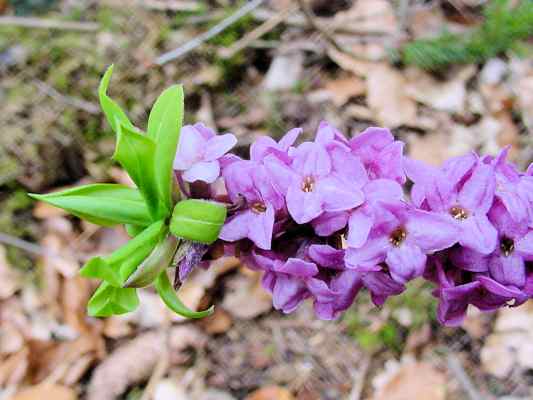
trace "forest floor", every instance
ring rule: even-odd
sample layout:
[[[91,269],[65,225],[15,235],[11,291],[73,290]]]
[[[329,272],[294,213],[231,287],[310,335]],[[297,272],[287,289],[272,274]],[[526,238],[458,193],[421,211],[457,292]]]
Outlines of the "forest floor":
[[[146,120],[148,109],[163,88],[180,81],[186,90],[186,122],[201,121],[221,132],[232,132],[240,138],[237,153],[246,157],[249,144],[261,134],[279,138],[291,127],[302,126],[309,139],[322,119],[328,120],[350,137],[371,125],[386,126],[407,143],[406,154],[437,166],[448,157],[474,150],[493,155],[503,146],[511,145],[510,158],[523,168],[533,161],[533,59],[509,50],[478,64],[454,65],[432,72],[397,61],[405,43],[449,31],[464,35],[483,23],[484,0],[425,1],[419,0],[312,0],[305,14],[296,0],[240,1],[139,0],[125,3],[119,0],[0,0],[0,399],[123,399],[278,400],[303,399],[434,400],[533,399],[533,304],[485,315],[472,309],[462,329],[442,328],[435,319],[436,302],[428,285],[414,281],[403,294],[377,310],[363,293],[340,321],[317,321],[309,303],[287,317],[273,310],[269,296],[260,286],[260,277],[231,258],[216,260],[209,269],[197,271],[179,293],[191,308],[216,304],[215,314],[196,322],[182,321],[170,313],[151,290],[140,290],[141,307],[131,315],[97,320],[86,316],[86,303],[96,284],[76,275],[81,265],[91,256],[108,252],[128,239],[122,229],[98,228],[26,197],[26,191],[42,192],[89,182],[129,182],[125,174],[109,158],[114,148],[114,137],[99,110],[96,92],[100,76],[108,64],[116,64],[109,92],[127,111],[136,124]],[[169,52],[195,40],[246,6],[251,10],[223,31],[167,62]]]

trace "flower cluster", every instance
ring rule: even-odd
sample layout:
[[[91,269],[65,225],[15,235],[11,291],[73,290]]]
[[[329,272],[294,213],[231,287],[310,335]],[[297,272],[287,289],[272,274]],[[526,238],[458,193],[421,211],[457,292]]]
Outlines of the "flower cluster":
[[[302,129],[291,129],[278,143],[269,137],[261,137],[251,145],[249,161],[227,153],[237,142],[231,133],[219,136],[201,124],[183,127],[174,167],[183,192],[189,196],[213,199],[228,204],[228,216],[219,237],[227,252],[237,253],[247,266],[263,272],[263,286],[272,293],[274,307],[286,313],[293,311],[307,298],[313,299],[316,315],[322,319],[334,319],[349,307],[360,290],[366,287],[376,305],[382,305],[389,296],[400,294],[410,280],[422,277],[436,283],[435,295],[439,300],[438,318],[443,324],[456,325],[462,322],[469,303],[484,311],[521,304],[533,295],[533,198],[533,167],[524,174],[506,160],[507,150],[503,150],[497,157],[479,156],[473,153],[448,160],[441,168],[435,168],[403,156],[404,145],[386,129],[370,128],[350,139],[326,122],[321,122],[314,141],[296,144]],[[407,181],[412,183],[410,193],[406,194]]]

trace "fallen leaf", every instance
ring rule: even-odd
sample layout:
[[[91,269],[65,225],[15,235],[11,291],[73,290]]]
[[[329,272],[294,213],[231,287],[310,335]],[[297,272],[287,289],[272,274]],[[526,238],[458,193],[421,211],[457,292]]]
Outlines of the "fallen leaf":
[[[205,346],[206,338],[204,334],[190,324],[171,328],[167,337],[163,331],[151,331],[143,334],[117,348],[95,368],[88,386],[88,400],[111,400],[121,396],[127,388],[148,378],[152,372],[163,352],[169,352],[171,361],[178,362],[184,362],[189,358],[183,352],[188,347],[199,349]]]
[[[40,219],[45,219],[64,216],[68,214],[68,212],[60,208],[56,207],[44,202],[38,201],[36,205],[33,210],[33,217]]]
[[[407,69],[405,74],[407,81],[405,88],[406,93],[410,98],[435,109],[455,113],[462,113],[465,109],[467,95],[466,86],[466,82],[475,72],[475,68],[469,66],[450,74],[450,79],[443,81],[438,81],[429,74],[417,68],[412,67]]]
[[[508,376],[516,365],[524,369],[533,369],[533,306],[530,302],[518,307],[501,309],[498,314],[494,328],[494,332],[488,337],[481,351],[480,357],[482,366],[485,371],[499,378],[504,378]]]
[[[446,378],[444,374],[436,369],[430,364],[422,362],[415,362],[409,361],[401,364],[395,373],[388,377],[387,381],[374,393],[371,400],[425,400],[429,399],[436,400],[444,400],[446,395]]]
[[[511,84],[518,101],[518,107],[526,125],[530,130],[533,126],[533,65],[530,59],[519,59],[515,58],[511,60],[510,67],[512,72],[511,77]]]
[[[302,52],[294,52],[277,55],[273,60],[264,79],[263,86],[266,90],[273,91],[282,90],[290,90],[296,86],[300,80],[303,72],[303,64],[304,58]]]
[[[81,377],[95,361],[104,357],[105,353],[105,345],[102,338],[97,334],[94,333],[90,334],[84,334],[74,340],[60,342],[46,341],[34,341],[30,342],[30,361],[34,374],[34,379],[36,382],[49,381],[53,376],[53,381],[65,383],[64,378],[70,373],[69,380],[70,382]],[[82,363],[78,363],[81,358],[85,359]],[[77,371],[75,375],[73,371]]]
[[[260,284],[261,276],[260,272],[251,271],[250,276],[240,275],[236,275],[233,279],[228,282],[228,292],[225,296],[223,302],[223,307],[232,315],[238,319],[251,319],[272,309],[272,300],[270,295]]]
[[[5,386],[18,385],[23,381],[27,374],[29,366],[29,351],[27,347],[26,347],[6,358],[4,358],[0,364],[0,387]]]
[[[400,72],[385,64],[381,64],[369,72],[367,78],[367,102],[370,108],[373,112],[376,120],[379,124],[390,128],[394,128],[399,126],[412,124],[416,119],[416,103],[406,95],[405,88],[406,82],[404,77]]]
[[[3,321],[0,325],[0,356],[3,355],[16,353],[22,349],[24,345],[24,338],[22,334],[19,329],[17,329],[14,323],[10,321]]]
[[[395,34],[398,29],[396,15],[392,6],[391,2],[384,0],[375,0],[367,1],[354,1],[352,6],[347,10],[336,13],[331,25],[340,28],[348,26],[355,26],[359,32],[367,32],[371,33],[378,32],[382,33]]]
[[[352,97],[356,97],[364,94],[366,90],[366,86],[364,81],[356,76],[343,76],[336,79],[327,81],[325,85],[325,88],[330,95],[333,102],[337,107],[340,107],[347,103]]]
[[[293,400],[294,398],[290,391],[284,388],[277,386],[266,386],[268,387],[261,388],[255,391],[246,397],[245,400]]]
[[[358,58],[337,49],[331,46],[328,47],[327,51],[328,55],[339,67],[360,77],[365,77],[375,68],[380,66],[381,64],[379,60],[382,60],[386,53],[384,46],[376,43],[354,43],[343,40],[344,36],[337,37],[344,47],[354,54],[359,54]]]
[[[439,166],[449,157],[449,144],[450,138],[448,134],[438,131],[440,132],[433,132],[422,135],[415,133],[407,135],[406,139],[408,146],[408,154],[411,158],[422,161],[430,165]]]
[[[189,397],[183,388],[179,386],[177,382],[171,379],[164,379],[158,382],[154,390],[153,400],[188,400]]]
[[[62,400],[74,400],[78,398],[76,392],[72,389],[68,387],[54,384],[44,384],[25,389],[16,394],[11,400],[41,400],[45,399]]]
[[[212,335],[224,333],[228,331],[231,327],[233,322],[231,317],[229,313],[220,307],[216,307],[215,312],[211,315],[201,320],[200,322],[205,332]]]

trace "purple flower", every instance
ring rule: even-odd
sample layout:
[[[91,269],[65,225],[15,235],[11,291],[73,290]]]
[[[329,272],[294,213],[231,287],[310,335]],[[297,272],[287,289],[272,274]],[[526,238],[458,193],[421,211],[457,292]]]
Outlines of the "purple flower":
[[[223,169],[223,175],[229,196],[233,203],[237,204],[244,200],[244,208],[236,212],[234,216],[229,217],[223,227],[219,236],[222,240],[235,241],[245,238],[252,240],[259,248],[267,250],[271,249],[271,243],[276,211],[284,208],[284,199],[276,190],[265,167],[257,162],[243,160],[233,162]]]
[[[295,310],[300,304],[304,300],[310,296],[309,292],[306,285],[306,280],[314,276],[318,273],[318,268],[314,263],[303,260],[299,258],[289,258],[285,261],[278,255],[273,252],[262,252],[253,253],[253,258],[257,266],[265,271],[262,281],[264,287],[272,293],[274,308],[285,313],[289,313]]]
[[[347,267],[363,272],[378,271],[382,270],[380,264],[386,263],[392,278],[397,282],[402,284],[423,274],[426,263],[426,255],[451,247],[456,241],[459,230],[452,221],[444,216],[416,209],[404,202],[395,202],[393,203],[383,203],[383,211],[371,230],[364,245],[358,248],[348,248],[345,259]]]
[[[328,236],[342,229],[348,224],[347,244],[351,247],[360,247],[365,243],[375,220],[376,216],[383,212],[381,209],[381,202],[397,201],[403,199],[403,191],[401,186],[395,181],[386,179],[376,179],[367,183],[362,189],[365,199],[364,203],[352,210],[333,213],[325,213],[311,222],[317,234],[321,236]]]
[[[263,136],[257,139],[250,147],[250,160],[260,162],[267,156],[272,155],[287,164],[290,163],[289,151],[298,137],[302,133],[302,128],[294,128],[289,131],[277,142],[268,136]]]
[[[434,269],[434,276],[433,280],[438,284],[438,288],[434,291],[434,295],[439,299],[439,303],[437,311],[437,317],[440,322],[447,326],[457,326],[461,325],[465,317],[469,305],[475,298],[479,298],[479,294],[481,286],[479,281],[464,280],[465,273],[458,269],[445,270],[441,260],[435,256],[430,263]]]
[[[494,224],[498,231],[498,242],[495,250],[489,255],[482,254],[468,248],[460,248],[453,251],[451,259],[456,267],[479,273],[477,279],[486,290],[493,295],[499,297],[502,304],[506,303],[512,300],[518,303],[523,303],[530,295],[528,281],[528,269],[526,263],[533,260],[533,231],[525,224],[515,221],[503,203],[499,199],[490,210],[489,217]]]
[[[472,165],[471,157],[461,157],[448,162],[442,169],[435,169],[414,160],[406,161],[407,174],[414,184],[412,197],[415,205],[438,213],[450,219],[460,230],[458,240],[460,244],[484,254],[490,254],[496,247],[497,231],[486,216],[493,203],[496,186],[494,168],[478,160]]]
[[[515,222],[524,223],[533,222],[533,177],[520,173],[517,169],[515,165],[505,161],[510,147],[505,147],[494,160],[488,157],[484,157],[485,162],[489,163],[495,167],[496,186],[495,195],[505,207],[507,211]]]
[[[350,140],[349,144],[355,155],[359,156],[368,172],[370,178],[375,179],[382,178],[394,180],[401,184],[405,183],[406,179],[403,166],[403,150],[404,144],[399,141],[395,141],[393,136],[388,129],[374,127],[370,127]]]
[[[323,320],[332,320],[338,318],[342,312],[349,308],[352,304],[359,291],[363,286],[363,282],[359,273],[351,270],[345,270],[340,272],[327,281],[323,279],[311,278],[307,280],[307,287],[314,299],[314,308],[316,316]]]
[[[293,160],[290,167],[278,162],[267,162],[267,167],[274,177],[274,182],[280,192],[286,194],[286,201],[288,210],[292,218],[299,224],[303,224],[309,222],[323,213],[347,210],[360,205],[364,199],[361,189],[362,184],[354,173],[353,168],[360,169],[356,158],[350,159],[348,152],[340,154],[351,160],[341,171],[334,169],[334,163],[325,147],[317,143],[305,142],[292,151]]]
[[[180,134],[180,139],[174,163],[174,170],[182,171],[184,180],[188,182],[201,181],[208,183],[214,182],[220,176],[220,164],[218,160],[236,144],[237,140],[233,134],[217,135],[210,129],[200,122],[193,125],[186,125],[182,127]]]

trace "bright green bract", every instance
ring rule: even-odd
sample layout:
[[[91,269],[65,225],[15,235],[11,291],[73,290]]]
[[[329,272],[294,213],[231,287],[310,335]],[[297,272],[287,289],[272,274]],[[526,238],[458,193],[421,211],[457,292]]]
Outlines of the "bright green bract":
[[[168,307],[178,314],[188,318],[198,319],[209,315],[213,313],[215,307],[211,307],[204,311],[196,312],[189,309],[185,306],[177,296],[168,278],[166,271],[163,270],[155,282],[155,287],[161,298]]]
[[[141,194],[138,190],[123,185],[115,184],[91,184],[45,195],[33,194],[28,194],[32,198],[43,201],[69,212],[74,215],[93,223],[104,226],[111,226],[119,224],[132,224],[144,226],[148,225],[151,221],[150,214]]]
[[[176,313],[189,318],[200,318],[210,314],[213,308],[200,312],[192,311],[181,303],[168,278],[166,270],[172,264],[181,238],[202,243],[211,243],[216,240],[226,216],[226,207],[216,203],[199,200],[186,200],[179,202],[173,210],[174,202],[179,200],[180,194],[176,189],[173,166],[183,120],[184,98],[182,85],[174,85],[165,90],[156,100],[150,113],[146,134],[134,126],[120,106],[106,94],[113,70],[111,65],[102,78],[98,92],[101,107],[109,124],[118,137],[113,157],[128,173],[137,188],[116,184],[94,184],[43,195],[30,193],[31,197],[63,209],[78,217],[103,226],[123,224],[132,239],[110,255],[93,257],[80,270],[81,276],[103,280],[88,303],[88,312],[90,316],[103,317],[130,312],[136,309],[139,304],[136,288],[154,284],[164,303]]]
[[[178,237],[193,241],[209,244],[213,242],[217,239],[226,217],[226,207],[218,203],[202,200],[190,199],[179,202],[174,209],[170,225],[170,229],[171,233]]]

